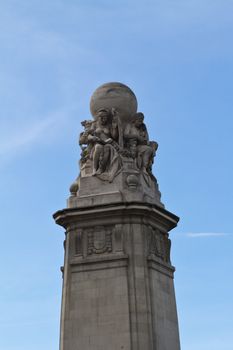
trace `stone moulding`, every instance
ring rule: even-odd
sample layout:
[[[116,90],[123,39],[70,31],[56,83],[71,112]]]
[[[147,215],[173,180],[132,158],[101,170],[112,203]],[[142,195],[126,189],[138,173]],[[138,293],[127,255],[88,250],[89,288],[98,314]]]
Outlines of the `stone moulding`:
[[[166,232],[171,230],[176,227],[179,220],[179,218],[175,215],[163,208],[154,204],[143,203],[139,202],[125,203],[120,202],[118,203],[95,206],[80,208],[70,208],[57,211],[53,216],[56,223],[66,228],[68,223],[73,223],[79,227],[83,227],[88,226],[89,222],[104,222],[101,220],[111,218],[112,223],[118,222],[125,223],[130,222],[148,224],[158,229],[158,224],[162,231]],[[99,221],[98,216],[101,212],[101,217]]]
[[[124,254],[118,254],[120,255],[115,255],[100,257],[95,258],[79,259],[75,259],[75,258],[70,261],[70,265],[72,266],[72,273],[75,272],[82,272],[102,270],[118,268],[127,267],[128,265],[128,255]]]
[[[147,259],[148,263],[148,267],[149,269],[153,269],[173,279],[174,277],[175,267],[171,266],[170,264],[166,264],[166,263],[159,261],[161,260],[155,257],[150,255]]]

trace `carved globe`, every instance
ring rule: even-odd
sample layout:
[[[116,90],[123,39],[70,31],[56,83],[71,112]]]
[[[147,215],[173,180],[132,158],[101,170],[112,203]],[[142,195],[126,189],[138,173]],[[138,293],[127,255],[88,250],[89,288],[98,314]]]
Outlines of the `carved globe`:
[[[137,111],[137,100],[135,95],[131,89],[127,86],[121,83],[117,82],[111,82],[102,85],[95,90],[91,98],[90,103],[90,109],[92,114],[95,119],[98,111],[102,109],[107,109],[112,110],[112,108],[116,109],[119,115],[122,120],[127,120],[131,118]]]

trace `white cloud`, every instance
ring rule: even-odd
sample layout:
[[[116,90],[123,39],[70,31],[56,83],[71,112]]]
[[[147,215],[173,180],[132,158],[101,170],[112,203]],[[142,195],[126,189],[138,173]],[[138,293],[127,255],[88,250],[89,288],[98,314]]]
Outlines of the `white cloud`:
[[[6,132],[6,125],[1,134],[0,141],[0,157],[10,157],[22,151],[29,146],[31,147],[33,144],[45,142],[46,140],[50,140],[51,136],[51,132],[53,132],[55,128],[61,128],[65,119],[67,119],[67,113],[64,111],[58,111],[50,114],[45,118],[42,119],[38,118],[31,120],[27,123],[24,121],[20,127],[14,129],[10,128],[8,132]],[[5,133],[3,132],[5,128]]]
[[[228,236],[229,234],[230,233],[214,232],[201,232],[199,233],[187,233],[186,236],[190,238],[194,238],[211,237],[217,237]]]

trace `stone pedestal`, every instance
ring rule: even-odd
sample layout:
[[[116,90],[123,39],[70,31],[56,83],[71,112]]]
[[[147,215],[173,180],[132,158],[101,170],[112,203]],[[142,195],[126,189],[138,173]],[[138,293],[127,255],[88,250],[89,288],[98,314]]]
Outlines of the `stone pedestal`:
[[[75,207],[62,210],[54,214],[55,222],[66,229],[65,250],[65,261],[63,273],[63,287],[61,321],[61,327],[60,350],[180,350],[177,315],[173,281],[174,268],[170,261],[170,241],[168,237],[168,232],[177,225],[178,218],[159,205],[139,202],[124,203],[123,201],[112,204],[93,205],[79,208]]]

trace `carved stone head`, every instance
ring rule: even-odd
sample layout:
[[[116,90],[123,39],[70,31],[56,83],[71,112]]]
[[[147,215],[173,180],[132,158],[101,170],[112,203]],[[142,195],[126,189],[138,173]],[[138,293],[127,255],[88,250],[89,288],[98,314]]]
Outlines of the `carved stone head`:
[[[110,110],[106,109],[101,109],[97,111],[96,118],[100,124],[105,125],[111,122],[112,116]]]
[[[143,126],[144,122],[144,114],[140,112],[139,112],[135,114],[134,119],[134,123],[137,128],[139,128]]]

